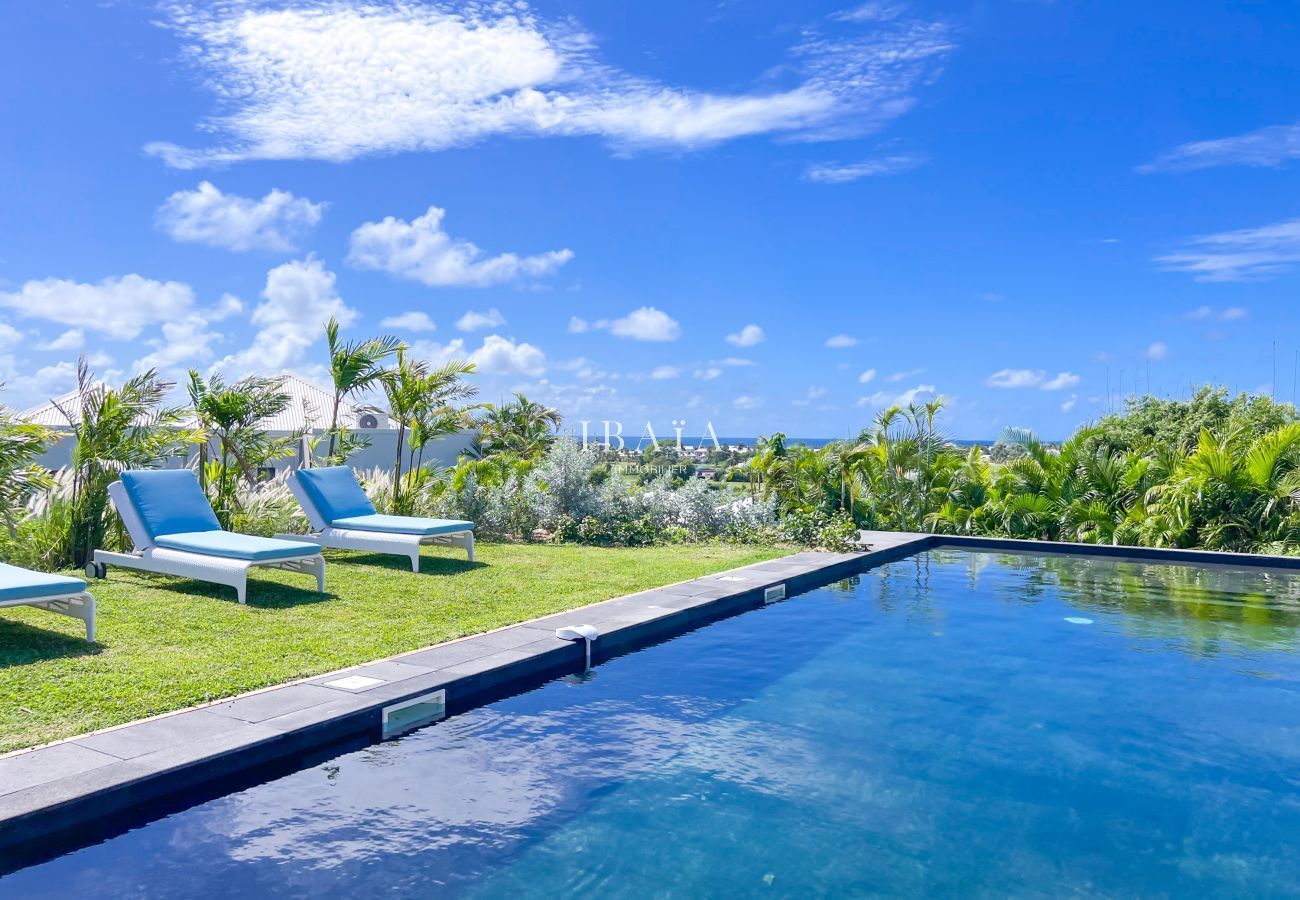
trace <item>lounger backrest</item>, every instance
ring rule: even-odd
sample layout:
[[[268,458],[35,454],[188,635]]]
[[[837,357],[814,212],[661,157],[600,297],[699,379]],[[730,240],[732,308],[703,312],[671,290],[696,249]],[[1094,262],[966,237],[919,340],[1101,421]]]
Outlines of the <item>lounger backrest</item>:
[[[303,481],[296,477],[296,473],[291,473],[287,480],[287,485],[290,491],[298,502],[306,517],[312,530],[319,532],[329,527],[329,523],[317,508],[313,497],[304,485]]]
[[[135,549],[143,551],[153,546],[154,542],[126,492],[124,485],[120,480],[110,484],[107,489],[111,501],[132,540]]]
[[[151,540],[166,535],[221,530],[220,524],[194,473],[187,469],[168,470],[140,470],[123,472],[120,479],[130,503]]]
[[[373,514],[377,511],[357,480],[351,468],[347,466],[331,466],[297,470],[293,476],[301,486],[326,524],[349,517]]]

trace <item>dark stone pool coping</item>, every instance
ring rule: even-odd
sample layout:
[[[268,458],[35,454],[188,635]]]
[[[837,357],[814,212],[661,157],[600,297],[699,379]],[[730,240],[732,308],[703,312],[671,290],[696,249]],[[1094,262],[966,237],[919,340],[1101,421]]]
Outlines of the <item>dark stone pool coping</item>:
[[[0,874],[121,830],[122,817],[135,821],[202,801],[213,785],[241,785],[240,776],[274,767],[286,772],[381,738],[382,709],[441,689],[446,692],[446,713],[453,714],[583,668],[584,646],[555,638],[557,627],[590,623],[601,633],[593,648],[593,661],[601,661],[717,619],[762,606],[764,589],[782,583],[791,594],[849,576],[870,565],[907,555],[916,539],[891,539],[873,552],[840,553],[804,552],[602,602],[358,666],[0,756]],[[351,675],[377,680],[356,690],[327,684]]]
[[[593,624],[601,634],[592,651],[597,663],[713,621],[764,605],[764,589],[783,583],[792,595],[931,548],[1083,555],[1166,563],[1300,570],[1300,558],[904,533],[863,532],[864,552],[834,554],[808,551],[598,603],[370,663],[22,751],[0,756],[0,874],[122,829],[121,818],[136,820],[171,811],[379,740],[383,708],[439,690],[446,690],[446,711],[449,716],[583,668],[583,646],[555,638],[555,629],[566,625]],[[356,674],[379,682],[354,690],[326,684]]]

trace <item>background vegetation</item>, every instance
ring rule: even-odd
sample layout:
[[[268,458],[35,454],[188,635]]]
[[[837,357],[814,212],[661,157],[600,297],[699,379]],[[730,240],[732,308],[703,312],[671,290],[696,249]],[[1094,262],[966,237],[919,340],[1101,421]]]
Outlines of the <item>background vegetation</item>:
[[[790,444],[781,432],[761,439],[750,454],[730,448],[703,454],[658,447],[640,453],[585,449],[561,435],[562,413],[519,394],[497,406],[475,403],[474,365],[457,359],[437,367],[415,358],[392,336],[347,341],[333,320],[326,327],[327,367],[333,383],[329,427],[313,435],[268,435],[263,422],[288,408],[280,379],[252,377],[228,384],[219,373],[189,373],[188,406],[167,406],[175,387],[147,371],[114,388],[101,383],[81,364],[76,402],[62,410],[76,442],[71,465],[59,473],[43,472],[34,463],[56,434],[0,415],[0,520],[6,525],[0,552],[7,561],[47,570],[82,565],[94,548],[123,546],[126,539],[107,499],[107,488],[122,469],[183,462],[195,468],[223,526],[256,534],[303,531],[307,524],[282,480],[264,478],[276,459],[308,451],[328,463],[344,462],[366,442],[341,416],[344,401],[382,403],[401,437],[392,466],[361,473],[364,484],[381,511],[474,520],[481,538],[631,546],[716,540],[847,548],[862,528],[1284,553],[1300,548],[1300,423],[1292,406],[1205,386],[1185,401],[1143,396],[1056,445],[1012,429],[994,447],[959,447],[941,429],[942,402],[885,410],[854,439],[816,448]],[[467,427],[477,430],[477,443],[449,470],[424,462],[429,443]]]
[[[1026,431],[1009,430],[992,449],[959,447],[944,435],[939,425],[942,402],[885,411],[853,441],[834,443],[823,448],[789,447],[780,433],[763,441],[752,463],[765,495],[775,500],[779,517],[846,518],[862,528],[1005,536],[1034,539],[1291,554],[1300,549],[1300,427],[1294,407],[1264,397],[1230,396],[1224,388],[1203,387],[1186,401],[1135,396],[1122,412],[1083,427],[1058,445],[1047,444]]]

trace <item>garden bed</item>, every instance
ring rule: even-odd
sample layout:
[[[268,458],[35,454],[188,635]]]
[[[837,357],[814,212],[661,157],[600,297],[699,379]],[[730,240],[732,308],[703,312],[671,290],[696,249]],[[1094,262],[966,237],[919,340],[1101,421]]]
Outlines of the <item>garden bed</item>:
[[[109,580],[91,584],[99,603],[99,641],[87,646],[76,622],[29,608],[4,610],[0,623],[0,752],[45,742],[392,655],[602,600],[771,558],[781,550],[723,545],[679,545],[630,549],[580,546],[482,543],[472,564],[458,550],[426,549],[421,574],[411,573],[405,558],[328,551],[327,594],[317,594],[310,579],[285,572],[261,571],[250,580],[248,606],[237,605],[230,589],[180,579],[111,569]]]

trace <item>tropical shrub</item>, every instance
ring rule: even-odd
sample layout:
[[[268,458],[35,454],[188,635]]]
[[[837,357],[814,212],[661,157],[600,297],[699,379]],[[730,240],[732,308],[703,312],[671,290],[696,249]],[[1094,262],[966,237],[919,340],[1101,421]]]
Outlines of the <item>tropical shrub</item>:
[[[259,473],[274,460],[294,454],[302,433],[272,438],[262,425],[265,420],[286,410],[291,400],[282,389],[283,379],[250,377],[227,386],[219,372],[205,380],[196,370],[189,370],[188,392],[197,423],[202,432],[196,474],[208,495],[218,519],[225,528],[231,528],[237,518],[247,520],[241,503],[245,488],[259,481]]]
[[[83,359],[79,364],[76,406],[58,406],[74,432],[70,488],[67,499],[69,520],[57,558],[57,565],[83,566],[95,549],[105,547],[108,533],[116,519],[109,504],[107,488],[123,470],[156,466],[168,458],[183,455],[190,446],[203,440],[202,432],[183,427],[183,409],[162,405],[173,385],[163,380],[151,369],[130,379],[115,390],[96,380]]]
[[[936,426],[941,403],[886,410],[856,440],[816,449],[789,445],[779,433],[763,441],[750,468],[758,489],[777,503],[787,535],[809,544],[817,517],[841,516],[861,528],[1004,536],[1033,539],[1283,553],[1300,552],[1300,423],[1292,406],[1245,394],[1230,399],[1225,391],[1205,388],[1184,402],[1142,397],[1129,402],[1125,413],[1084,427],[1059,445],[1049,445],[1026,431],[1010,429],[998,441],[996,454],[954,446]]]

